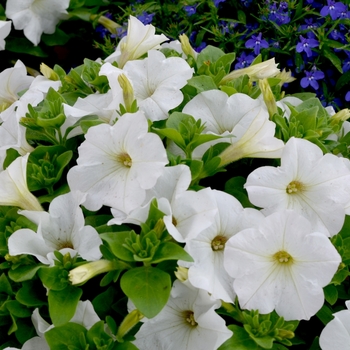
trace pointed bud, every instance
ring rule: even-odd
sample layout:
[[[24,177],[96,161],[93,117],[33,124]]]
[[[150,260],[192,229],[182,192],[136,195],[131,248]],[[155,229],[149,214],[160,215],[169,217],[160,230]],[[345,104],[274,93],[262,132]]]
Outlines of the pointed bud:
[[[280,83],[278,84],[281,86],[286,83],[288,83],[292,82],[296,80],[296,78],[292,77],[291,73],[290,71],[286,71],[285,67],[281,72],[276,75],[275,78],[280,79],[281,79]]]
[[[185,35],[187,34],[183,34],[179,36],[179,39],[181,43],[182,51],[188,56],[190,56],[193,57],[196,61],[198,53],[197,55],[197,53],[192,47],[189,41],[189,38]]]
[[[145,316],[137,309],[135,309],[132,311],[125,317],[120,326],[117,333],[116,338],[118,342],[123,342],[123,337]]]
[[[186,282],[184,281],[188,280],[188,268],[183,267],[179,266],[177,267],[177,271],[174,272],[176,277],[182,282]]]
[[[274,114],[278,113],[276,102],[275,98],[273,94],[270,86],[266,78],[259,80],[259,87],[262,93],[264,101],[267,107],[270,118],[271,119]]]
[[[223,85],[232,80],[244,75],[248,75],[252,81],[254,81],[266,78],[275,77],[280,71],[277,66],[273,57],[272,59],[256,64],[250,66],[246,68],[234,70],[223,78],[218,85]]]
[[[91,279],[99,274],[111,271],[116,269],[114,261],[106,260],[100,260],[81,265],[73,269],[69,273],[69,279],[72,285],[79,285],[84,283]]]
[[[348,120],[350,117],[350,110],[346,108],[339,111],[331,117],[331,123],[334,124]]]
[[[132,113],[132,105],[134,101],[134,91],[132,86],[129,80],[126,76],[125,74],[120,74],[117,79],[123,91],[123,97],[125,105],[126,112],[131,113]]]
[[[121,27],[122,26],[112,20],[104,16],[99,16],[98,21],[98,23],[104,26],[110,33],[115,34],[117,33],[117,28]],[[93,15],[92,14],[91,19],[95,19],[97,17]]]
[[[55,81],[61,80],[59,78],[59,77],[55,71],[54,73],[54,70],[45,64],[43,63],[41,63],[40,67],[40,71],[44,77],[45,76],[48,79]]]

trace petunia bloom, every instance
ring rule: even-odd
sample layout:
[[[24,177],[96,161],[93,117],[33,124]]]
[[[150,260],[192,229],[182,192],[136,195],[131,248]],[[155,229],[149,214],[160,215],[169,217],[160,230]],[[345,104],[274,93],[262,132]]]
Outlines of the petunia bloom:
[[[24,155],[26,156],[19,157],[14,160],[6,169],[0,172],[0,205],[9,206],[16,206],[20,208],[30,210],[37,211],[41,211],[43,210],[38,200],[29,190],[27,184],[27,175],[26,177],[27,163],[29,154]]]
[[[116,49],[116,51],[105,59],[105,62],[113,63],[115,60],[118,64],[119,68],[123,68],[127,61],[138,59],[150,50],[155,49],[159,49],[161,43],[168,40],[168,39],[164,34],[158,35],[155,34],[155,28],[152,24],[145,25],[139,20],[135,16],[130,16],[128,23],[128,27],[127,34],[119,43]]]
[[[328,236],[333,236],[339,232],[345,219],[345,205],[350,199],[350,171],[339,157],[331,154],[324,155],[319,147],[305,139],[291,138],[286,144],[282,154],[280,167],[264,166],[253,171],[248,177],[245,185],[250,201],[255,205],[261,207],[266,215],[286,209],[293,209],[308,218],[318,232],[322,232]]]
[[[288,320],[310,319],[322,306],[324,302],[323,287],[329,284],[341,261],[341,257],[330,241],[324,234],[314,231],[308,220],[291,209],[274,213],[260,221],[258,227],[245,229],[227,240],[224,258],[224,265],[229,275],[235,278],[233,285],[234,290],[237,294],[241,308],[257,310],[263,314],[270,313],[275,309],[278,314]]]
[[[19,0],[6,1],[6,16],[12,20],[16,30],[24,30],[24,34],[34,45],[38,45],[42,34],[44,33],[48,34],[52,34],[56,31],[56,26],[61,19],[66,19],[68,14],[66,10],[69,6],[70,0],[29,0],[25,1]]]
[[[0,50],[4,50],[5,48],[5,39],[9,34],[11,30],[11,21],[4,21],[0,20]]]
[[[97,210],[104,205],[110,206],[127,214],[142,204],[145,197],[145,191],[153,187],[168,161],[164,147],[161,140],[157,135],[148,132],[148,123],[143,113],[140,111],[136,113],[126,113],[113,125],[101,124],[90,128],[85,136],[86,140],[78,147],[79,157],[77,161],[78,165],[70,169],[67,176],[71,190],[78,190],[87,194],[86,201],[82,204],[90,210]]]
[[[321,350],[350,350],[350,300],[345,302],[347,309],[337,312],[333,314],[334,319],[329,322],[322,331],[319,339]]]
[[[83,201],[84,197],[81,193],[73,193],[72,192],[56,197],[51,203],[49,209],[49,213],[43,211],[39,212],[26,210],[18,212],[22,215],[26,217],[38,225],[38,230],[35,232],[29,229],[21,229],[14,232],[10,237],[8,242],[9,254],[14,256],[22,254],[27,254],[35,256],[41,263],[49,265],[54,265],[54,251],[60,251],[63,255],[68,253],[73,257],[77,254],[86,260],[96,260],[100,259],[101,255],[99,248],[102,242],[96,230],[91,226],[84,226],[84,216],[82,210],[79,205]]]
[[[136,340],[132,342],[141,349],[146,350],[162,349],[173,350],[188,350],[199,349],[214,350],[231,337],[232,332],[226,328],[225,322],[214,310],[220,307],[220,302],[211,298],[208,293],[204,291],[183,283],[177,280],[174,283],[168,302],[160,313],[152,319],[146,319],[135,336]]]

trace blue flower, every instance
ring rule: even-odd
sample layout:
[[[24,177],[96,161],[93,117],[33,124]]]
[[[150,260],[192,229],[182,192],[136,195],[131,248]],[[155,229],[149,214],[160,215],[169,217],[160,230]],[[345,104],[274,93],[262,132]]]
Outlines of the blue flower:
[[[151,14],[144,11],[141,15],[135,16],[145,25],[150,24],[152,21],[155,14],[153,13],[151,13]]]
[[[346,41],[345,35],[338,30],[336,29],[335,29],[330,33],[330,37],[334,40],[339,41],[343,43],[347,42]]]
[[[315,29],[319,27],[321,25],[317,22],[315,23],[313,18],[308,18],[310,19],[305,19],[305,24],[300,26],[299,29],[300,30],[304,30]]]
[[[327,16],[328,14],[331,16],[332,20],[337,20],[335,19],[339,18],[341,13],[346,11],[347,9],[346,5],[341,2],[336,2],[333,0],[327,0],[327,5],[322,8],[320,12],[321,16]]]
[[[256,35],[252,35],[251,39],[247,40],[246,44],[245,45],[246,48],[254,48],[254,51],[255,55],[259,55],[260,53],[260,48],[268,48],[269,46],[268,42],[266,40],[262,39],[262,34],[260,31],[259,35],[255,36]]]
[[[342,69],[344,73],[350,71],[350,51],[343,51],[347,54],[348,58],[343,61],[343,64]]]
[[[244,68],[250,66],[254,59],[254,56],[252,55],[246,55],[246,53],[244,52],[242,52],[241,56],[237,57],[237,61],[238,61],[235,65],[235,69],[239,69]]]
[[[304,51],[306,53],[307,57],[311,57],[312,55],[311,47],[312,48],[314,48],[319,46],[319,42],[315,39],[309,38],[307,39],[300,35],[299,37],[300,41],[297,45],[296,47],[296,51],[299,53],[303,52]]]
[[[323,72],[322,71],[312,70],[310,72],[308,71],[304,71],[304,72],[306,76],[305,77],[301,79],[300,85],[304,88],[310,86],[317,90],[319,89],[319,85],[317,81],[318,80],[323,79],[325,76]]]
[[[196,13],[196,9],[197,5],[186,5],[188,6],[184,6],[183,8],[187,15],[190,16],[191,16]]]
[[[216,8],[218,7],[221,2],[225,2],[227,0],[214,0],[214,4]]]
[[[345,96],[345,100],[348,101],[350,101],[350,91],[348,91]]]

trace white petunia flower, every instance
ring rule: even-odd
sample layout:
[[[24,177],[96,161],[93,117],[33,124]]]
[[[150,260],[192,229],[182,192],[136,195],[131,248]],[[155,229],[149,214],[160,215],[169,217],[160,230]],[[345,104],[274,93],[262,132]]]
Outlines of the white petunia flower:
[[[194,263],[185,263],[179,262],[179,264],[189,267],[188,274],[188,278],[192,285],[205,290],[211,294],[213,298],[224,300],[225,302],[234,303],[235,295],[233,288],[233,279],[226,271],[223,266],[225,246],[227,241],[234,235],[243,229],[258,223],[264,216],[261,212],[250,208],[244,209],[238,200],[232,196],[222,191],[212,190],[213,194],[218,210],[213,220],[213,224],[203,230],[195,237],[187,241],[185,249],[191,256],[194,260]]]
[[[9,254],[13,256],[23,254],[33,255],[41,262],[48,265],[54,265],[54,251],[60,251],[63,255],[69,252],[72,257],[78,254],[84,259],[92,261],[101,259],[99,247],[102,243],[98,233],[93,227],[84,225],[84,216],[80,205],[84,198],[80,193],[72,193],[72,192],[56,197],[51,203],[49,209],[49,213],[43,211],[39,212],[25,210],[18,212],[38,225],[38,230],[35,232],[29,229],[21,229],[14,232],[10,237],[8,242]]]
[[[5,48],[5,39],[9,34],[11,30],[11,21],[4,21],[0,20],[0,50],[4,50]]]
[[[350,171],[341,159],[331,154],[324,155],[319,147],[305,139],[291,138],[286,144],[282,155],[280,167],[265,166],[254,170],[248,177],[245,186],[250,200],[254,205],[263,208],[263,212],[267,215],[276,211],[287,209],[293,209],[308,218],[317,231],[333,236],[338,233],[342,226],[345,218],[345,205],[350,199]]]
[[[2,112],[19,99],[18,93],[29,88],[30,85],[34,79],[33,77],[27,76],[26,68],[22,62],[18,60],[13,68],[8,68],[0,73],[0,112]]]
[[[228,142],[232,144],[220,154],[221,162],[222,166],[234,161],[247,157],[279,158],[284,145],[282,141],[274,137],[275,125],[270,119],[265,105],[262,101],[253,99],[245,94],[237,93],[228,97],[226,93],[218,90],[209,90],[201,93],[194,97],[183,109],[183,113],[192,115],[196,120],[200,119],[205,125],[204,133],[209,133],[224,136],[228,136],[217,140],[208,142],[195,149],[194,154],[196,158],[201,157],[211,145],[221,142]]]
[[[341,257],[328,238],[322,233],[314,232],[311,225],[307,219],[291,210],[287,210],[272,214],[261,221],[258,227],[246,229],[238,233],[227,241],[224,259],[224,265],[229,275],[235,278],[233,286],[242,308],[251,310],[256,309],[263,314],[270,313],[275,309],[278,314],[288,320],[310,319],[322,306],[324,302],[323,288],[330,282],[341,261]]]
[[[350,302],[349,300],[345,302],[347,309],[334,313],[334,319],[329,322],[322,331],[319,340],[320,346],[322,350],[350,350]]]
[[[66,10],[69,6],[69,0],[12,0],[6,2],[6,16],[12,20],[16,30],[24,30],[24,35],[35,45],[39,44],[42,33],[52,34],[56,31],[56,26],[61,19],[66,19],[68,14]]]
[[[113,63],[115,60],[118,64],[119,68],[123,68],[126,62],[131,60],[135,60],[139,58],[145,54],[150,50],[155,49],[159,49],[162,42],[169,40],[164,34],[158,35],[155,34],[155,28],[152,24],[145,25],[139,20],[135,16],[130,16],[128,23],[128,27],[127,34],[119,43],[116,49],[116,51],[105,59],[105,62]]]
[[[183,101],[183,93],[179,90],[187,84],[187,80],[191,78],[193,74],[193,70],[184,59],[177,57],[166,58],[160,51],[152,50],[148,52],[148,57],[143,60],[131,61],[125,65],[124,69],[131,81],[134,89],[134,93],[138,103],[139,108],[144,111],[147,118],[153,121],[168,119],[168,111],[178,106]]]
[[[78,165],[69,170],[67,177],[71,190],[78,190],[87,194],[84,206],[90,210],[98,210],[103,205],[109,206],[128,214],[142,204],[145,198],[145,190],[152,188],[163,171],[165,166],[168,162],[165,150],[161,140],[157,135],[148,132],[148,124],[143,112],[131,113],[124,114],[113,126],[102,124],[90,128],[85,136],[86,140],[79,146],[79,157],[77,161]]]
[[[27,163],[29,154],[21,157],[16,158],[6,169],[0,172],[0,205],[7,206],[15,206],[23,209],[37,211],[41,211],[43,210],[38,200],[29,190],[27,184],[27,179],[26,175]]]
[[[168,302],[159,314],[151,319],[146,319],[140,329],[135,335],[136,339],[133,343],[140,349],[147,350],[188,350],[201,349],[212,350],[216,349],[223,343],[232,336],[232,332],[226,328],[225,322],[214,310],[220,307],[220,302],[211,298],[207,292],[186,285],[179,281],[175,281]]]

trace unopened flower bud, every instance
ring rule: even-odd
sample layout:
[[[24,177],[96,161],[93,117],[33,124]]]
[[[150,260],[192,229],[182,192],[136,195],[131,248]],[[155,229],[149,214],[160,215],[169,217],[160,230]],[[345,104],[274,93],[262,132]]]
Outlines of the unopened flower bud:
[[[250,66],[242,69],[238,69],[233,71],[227,75],[220,81],[219,85],[223,85],[232,80],[244,75],[248,75],[253,82],[257,80],[266,78],[275,77],[281,71],[277,67],[277,65],[274,58],[271,59],[257,64],[255,64]]]
[[[119,342],[123,342],[123,338],[138,322],[145,316],[137,309],[135,309],[132,311],[125,317],[120,326],[117,333],[116,338]]]
[[[259,87],[262,93],[264,101],[267,107],[270,118],[275,114],[278,112],[275,98],[273,94],[270,86],[266,78],[259,80]]]
[[[284,85],[283,84],[292,82],[296,80],[296,78],[292,77],[291,73],[290,71],[286,71],[285,67],[281,72],[276,75],[275,78],[280,79],[282,80],[279,83],[280,86]]]
[[[125,105],[125,108],[127,112],[132,113],[132,105],[134,101],[134,91],[132,86],[128,78],[127,78],[125,74],[120,74],[117,79],[123,91],[123,97]]]
[[[179,36],[179,39],[181,43],[182,51],[188,56],[190,56],[193,57],[196,61],[198,53],[194,50],[189,41],[189,39],[186,34],[183,34]]]
[[[188,268],[183,267],[179,266],[177,267],[177,271],[174,272],[176,277],[182,282],[185,282],[188,278]]]
[[[99,16],[98,21],[98,23],[104,26],[110,33],[115,34],[117,33],[117,28],[121,27],[122,26],[112,20],[104,16]],[[91,19],[95,19],[97,15],[93,15],[92,14]]]
[[[82,284],[86,282],[97,275],[102,273],[111,271],[116,269],[113,261],[107,260],[101,260],[91,262],[77,267],[73,269],[69,272],[69,279],[72,285],[78,285]]]
[[[331,117],[331,121],[333,125],[334,124],[344,121],[345,121],[350,118],[350,110],[346,108],[339,111]]]
[[[57,73],[51,68],[45,64],[43,63],[41,63],[40,67],[40,71],[44,77],[45,76],[48,79],[55,81],[58,81],[59,79],[59,77]]]

